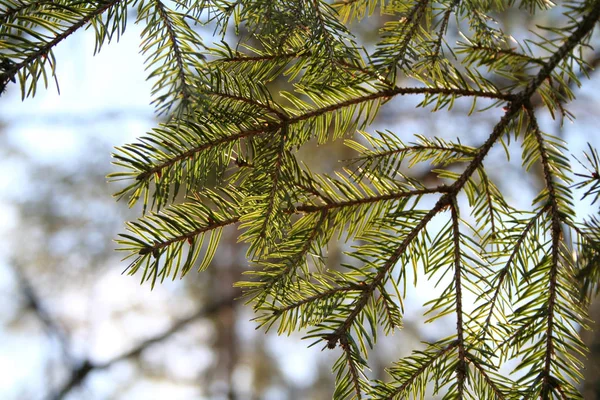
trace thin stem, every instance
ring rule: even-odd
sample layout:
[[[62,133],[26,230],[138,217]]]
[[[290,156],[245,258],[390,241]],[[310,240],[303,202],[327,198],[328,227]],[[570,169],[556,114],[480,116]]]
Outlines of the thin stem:
[[[229,99],[241,102],[252,105],[265,110],[277,116],[279,120],[283,121],[289,118],[287,115],[281,111],[275,109],[267,104],[264,104],[256,100],[238,95],[218,92],[214,91],[208,91],[207,94],[222,98]]]
[[[407,191],[401,191],[375,196],[370,196],[358,199],[349,200],[341,202],[333,202],[321,205],[301,205],[296,207],[294,211],[307,213],[318,212],[325,210],[330,210],[340,208],[358,206],[378,202],[399,199],[403,198],[428,194],[433,194],[446,193],[450,188],[445,186],[440,186],[435,188],[419,189]]]
[[[273,312],[274,315],[279,315],[283,313],[297,308],[303,305],[327,298],[340,293],[345,292],[357,291],[359,292],[365,290],[366,286],[355,284],[350,284],[347,286],[343,286],[332,288],[327,290],[305,298],[295,302],[283,307],[274,309]]]
[[[450,206],[451,210],[452,225],[454,248],[454,280],[456,299],[456,311],[457,319],[456,324],[457,334],[458,364],[456,369],[457,381],[457,386],[459,399],[463,399],[465,385],[467,362],[465,347],[463,314],[462,297],[462,276],[460,241],[459,219],[457,206],[454,201]]]

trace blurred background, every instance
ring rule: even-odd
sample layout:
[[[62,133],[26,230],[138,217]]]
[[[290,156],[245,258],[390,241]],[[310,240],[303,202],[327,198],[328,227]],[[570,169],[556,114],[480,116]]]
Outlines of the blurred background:
[[[110,155],[113,147],[130,142],[158,124],[150,102],[151,83],[145,81],[143,58],[139,53],[140,28],[131,21],[121,41],[112,43],[94,57],[94,32],[78,32],[56,48],[60,96],[53,85],[22,103],[17,85],[11,85],[0,99],[0,399],[243,399],[288,400],[332,398],[333,378],[330,369],[339,354],[300,340],[302,333],[288,338],[256,329],[251,308],[230,300],[241,293],[232,286],[247,268],[244,246],[237,244],[235,230],[226,231],[213,264],[206,272],[189,274],[182,280],[170,281],[153,288],[139,284],[139,278],[120,275],[128,263],[121,262],[112,239],[123,230],[124,221],[138,218],[140,211],[110,197],[120,186],[106,182],[105,175],[113,170]],[[493,110],[467,117],[470,102],[458,102],[451,111],[432,112],[414,107],[422,99],[405,97],[388,102],[370,131],[389,129],[409,143],[415,134],[453,139],[460,137],[464,144],[478,145],[486,138],[502,111]],[[385,379],[385,366],[421,347],[421,341],[435,341],[453,332],[453,319],[436,326],[424,324],[423,305],[437,289],[421,278],[419,290],[408,288],[404,329],[382,340],[370,356],[371,377]],[[540,109],[541,128],[568,141],[571,153],[581,159],[588,142],[600,148],[599,75],[591,71],[591,80],[575,91],[578,99],[567,107],[578,118],[574,124],[567,122],[564,127]],[[543,182],[540,173],[523,174],[518,143],[513,145],[511,161],[507,163],[503,148],[496,146],[485,163],[511,203],[527,209]],[[339,141],[325,146],[303,150],[302,158],[315,170],[327,172],[340,167],[339,161],[355,155]],[[532,19],[524,12],[512,10],[498,17],[503,29],[519,38],[537,24],[562,25],[566,22],[559,13],[551,12]],[[598,358],[592,354],[586,364],[587,399],[599,398]],[[386,17],[376,14],[356,28],[367,47],[374,39],[374,31]],[[345,249],[334,245],[328,250],[331,267],[337,267]],[[580,219],[599,210],[582,201],[577,207]],[[427,166],[407,172],[416,177],[435,180]],[[594,331],[583,334],[592,348],[600,348],[600,339]],[[594,66],[600,56],[590,52],[587,57]],[[212,29],[203,35],[210,43]],[[594,303],[591,314],[599,314]]]

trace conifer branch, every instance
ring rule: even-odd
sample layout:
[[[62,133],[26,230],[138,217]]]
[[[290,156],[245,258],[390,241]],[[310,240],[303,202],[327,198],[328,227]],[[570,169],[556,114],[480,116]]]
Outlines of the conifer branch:
[[[346,362],[350,375],[354,391],[358,400],[362,399],[362,395],[360,385],[360,379],[361,371],[357,368],[356,361],[353,356],[353,351],[346,335],[340,339],[340,347],[342,348]]]
[[[290,117],[283,122],[276,123],[264,122],[264,126],[245,131],[241,131],[235,134],[213,141],[195,147],[168,160],[153,166],[145,171],[140,173],[136,176],[136,180],[141,181],[147,179],[163,169],[170,167],[177,163],[193,157],[197,154],[203,151],[214,147],[223,144],[235,142],[241,139],[257,136],[280,130],[286,125],[291,125],[351,106],[380,99],[387,100],[397,95],[418,94],[442,94],[449,95],[483,97],[507,101],[513,100],[514,96],[509,94],[495,93],[477,90],[471,90],[440,88],[398,88],[394,89],[387,89],[310,111],[296,116]]]
[[[444,13],[441,24],[433,49],[433,55],[438,56],[441,49],[444,36],[446,33],[450,17],[454,11],[455,7],[457,7],[461,0],[452,0],[451,4]]]
[[[543,59],[529,56],[525,54],[516,51],[512,49],[508,49],[496,48],[475,43],[470,45],[470,49],[477,51],[481,51],[492,54],[502,55],[506,55],[517,58],[521,58],[528,62],[534,63],[540,65],[545,65],[545,61]]]
[[[342,6],[349,6],[359,1],[364,1],[362,0],[343,0],[339,1],[335,1],[332,5],[333,6],[341,5]]]
[[[333,200],[326,195],[322,193],[311,185],[304,185],[303,183],[299,182],[294,182],[294,185],[299,188],[303,190],[320,199],[327,204],[332,204]]]
[[[306,238],[301,248],[290,260],[286,261],[286,265],[284,269],[279,272],[275,275],[268,278],[261,287],[264,295],[260,296],[260,299],[257,303],[256,307],[260,306],[268,295],[271,294],[272,289],[293,271],[304,258],[310,249],[315,239],[322,229],[322,227],[326,220],[328,215],[327,210],[322,210],[318,220]],[[276,300],[279,293],[278,291],[274,296]],[[282,293],[283,296],[286,293]]]
[[[516,262],[515,260],[518,256],[518,254],[527,236],[537,222],[547,211],[547,206],[538,211],[536,215],[531,218],[517,239],[512,246],[512,250],[503,268],[498,273],[497,283],[495,285],[494,293],[489,301],[490,307],[485,321],[483,325],[482,333],[485,335],[489,331],[489,327],[491,324],[491,320],[499,298],[500,292],[505,281],[509,274],[512,265]]]
[[[4,25],[13,17],[18,14],[31,8],[35,8],[39,6],[51,5],[61,9],[61,5],[52,0],[35,0],[37,1],[25,2],[21,2],[18,7],[12,7],[2,10],[2,14],[0,14],[0,26]]]
[[[239,216],[227,219],[220,221],[211,221],[208,225],[194,230],[182,235],[175,236],[169,240],[161,241],[156,241],[152,244],[144,247],[139,250],[140,255],[152,254],[156,251],[163,249],[175,243],[188,241],[203,233],[237,223],[239,220]]]
[[[391,35],[397,35],[400,40],[399,42],[389,46],[391,48],[385,49],[394,53],[390,59],[385,62],[391,70],[390,73],[395,77],[395,71],[400,61],[404,62],[406,58],[406,51],[410,43],[417,31],[422,18],[428,5],[430,0],[416,0],[416,2],[407,15],[401,18],[399,26],[399,32],[395,32],[393,28],[390,30],[392,31]],[[386,50],[382,50],[383,53]]]
[[[418,377],[424,373],[437,361],[448,353],[455,349],[458,345],[458,341],[455,340],[450,343],[433,354],[428,354],[428,359],[425,363],[421,363],[419,367],[415,369],[407,379],[399,386],[393,389],[387,396],[382,399],[387,400],[393,400],[403,393]]]
[[[331,336],[338,339],[344,335],[348,334],[350,328],[358,316],[367,304],[369,299],[376,287],[380,285],[389,271],[396,263],[400,257],[406,250],[410,244],[438,212],[446,208],[450,203],[451,199],[450,192],[448,192],[438,200],[436,204],[421,220],[417,226],[413,229],[409,233],[392,255],[379,270],[373,279],[365,288],[362,292],[361,296],[350,313],[334,332]]]
[[[503,390],[499,387],[498,387],[497,383],[493,381],[488,373],[476,359],[472,358],[468,351],[466,354],[470,361],[470,365],[473,365],[475,369],[479,372],[488,386],[492,389],[494,393],[495,399],[500,400],[508,399]]]
[[[253,56],[248,55],[234,56],[236,57],[218,58],[210,63],[231,63],[252,62],[256,62],[271,61],[283,58],[293,58],[297,57],[301,55],[310,54],[310,52],[303,50],[294,51],[286,52],[279,54],[269,54]]]
[[[485,197],[488,209],[490,210],[490,229],[491,235],[494,239],[496,237],[497,233],[496,219],[494,211],[495,210],[493,196],[491,192],[489,180],[485,179]]]
[[[380,287],[379,290],[378,302],[380,301],[383,305],[384,311],[389,322],[389,331],[392,331],[393,328],[401,328],[401,316],[399,312],[398,313],[398,308],[394,306],[386,292],[385,287]],[[400,298],[397,300],[402,301],[402,299]]]
[[[355,307],[345,320],[335,331],[333,335],[338,338],[346,334],[356,318],[366,305],[376,286],[380,284],[400,258],[417,235],[429,222],[433,217],[450,205],[472,175],[481,165],[483,160],[497,140],[501,137],[511,120],[528,104],[530,98],[541,84],[552,72],[555,67],[569,54],[582,38],[591,32],[600,15],[600,2],[596,1],[595,6],[589,14],[585,16],[568,39],[549,60],[541,70],[530,82],[524,90],[511,103],[504,115],[495,127],[486,141],[479,149],[477,154],[461,175],[450,188],[450,189],[422,219],[419,223],[406,237],[388,260],[381,268],[362,294]],[[557,246],[559,238],[553,238]]]
[[[381,75],[376,71],[362,66],[349,63],[343,60],[339,60],[338,63],[343,66],[351,70],[359,71],[360,72],[381,83],[386,87],[392,87],[398,89],[399,87],[392,82]]]
[[[453,151],[451,152],[461,153],[466,156],[473,157],[476,153],[475,149],[472,150],[467,148],[450,148],[441,146],[429,145],[414,145],[400,148],[396,148],[385,151],[381,151],[375,152],[364,157],[376,160],[380,158],[384,158],[397,155],[409,154],[422,151],[428,151],[435,152],[437,151],[442,152]]]
[[[182,101],[186,102],[193,95],[192,88],[188,85],[185,74],[185,65],[183,59],[182,50],[180,47],[179,41],[174,28],[174,24],[169,15],[165,6],[161,0],[152,0],[155,4],[159,17],[163,20],[172,49],[174,58],[177,66],[177,73],[181,86]]]
[[[198,51],[205,47],[197,33],[186,23],[184,16],[177,12],[171,10],[160,0],[151,0],[146,3],[141,3],[138,10],[138,22],[144,20],[146,25],[142,33],[142,54],[147,55],[146,63],[151,72],[148,78],[157,78],[152,88],[152,95],[156,97],[153,102],[159,115],[169,113],[174,105],[176,106],[176,116],[181,116],[182,112],[186,111],[193,99],[201,100],[205,94],[203,88],[202,75],[194,75],[193,71],[198,69],[198,64],[203,64],[204,56]]]
[[[555,310],[557,298],[557,288],[559,261],[559,247],[562,239],[561,218],[561,212],[559,207],[552,169],[550,165],[549,158],[545,148],[544,140],[540,133],[539,127],[531,105],[528,101],[525,105],[528,112],[530,120],[530,128],[538,144],[542,167],[544,172],[545,185],[548,192],[548,208],[551,218],[551,238],[552,238],[550,271],[548,292],[547,317],[546,340],[544,360],[544,366],[542,378],[543,382],[541,396],[547,398],[554,389],[560,390],[560,385],[554,378],[552,374],[552,364],[554,363],[555,351],[554,336],[555,326]]]
[[[328,30],[325,20],[320,8],[320,0],[308,0],[313,7],[315,13],[316,21],[318,21],[318,25],[321,36],[320,38],[323,43],[327,49],[329,56],[333,58],[335,54],[332,44],[332,42],[335,42],[336,40]]]
[[[195,147],[172,158],[164,162],[153,166],[147,170],[137,175],[135,180],[140,181],[145,180],[164,169],[172,166],[177,163],[188,159],[205,150],[224,144],[235,142],[240,140],[246,138],[262,134],[276,130],[276,126],[267,125],[267,128],[259,128],[252,130],[242,131],[237,134],[224,137],[201,145],[202,146]]]
[[[58,44],[91,21],[94,18],[100,15],[112,7],[113,7],[122,2],[124,0],[107,0],[89,13],[82,16],[78,21],[74,23],[62,32],[57,34],[52,40],[42,45],[21,61],[7,68],[3,74],[7,80],[14,80],[17,73],[24,68],[39,58],[46,57],[51,50]]]
[[[595,24],[600,16],[600,2],[595,1],[591,12],[584,17],[577,26],[577,28],[568,38],[558,50],[554,53],[535,77],[530,80],[526,88],[516,96],[515,100],[511,102],[505,114],[500,121],[494,128],[492,133],[486,142],[482,147],[476,158],[468,166],[459,180],[454,183],[456,189],[463,187],[467,180],[480,165],[492,146],[502,134],[512,119],[520,110],[529,104],[531,96],[535,93],[544,80],[546,80],[561,61],[579,44],[581,40],[593,30]]]
[[[280,121],[284,121],[288,119],[288,115],[281,111],[274,108],[269,105],[243,96],[232,94],[227,93],[223,93],[211,90],[206,93],[219,98],[229,99],[237,101],[251,105],[264,110],[275,115]]]
[[[594,0],[590,5],[592,10],[576,25],[576,29],[558,49],[546,62],[537,75],[527,86],[520,96],[523,106],[529,101],[534,92],[538,89],[542,82],[548,78],[552,72],[558,65],[562,61],[572,52],[575,47],[581,44],[582,39],[591,33],[600,16],[600,2]]]
[[[277,211],[275,202],[276,200],[276,194],[279,189],[279,185],[281,184],[281,170],[283,163],[283,159],[286,148],[286,141],[288,133],[288,128],[286,123],[282,128],[282,131],[279,138],[279,142],[275,162],[272,167],[271,176],[271,188],[267,200],[267,207],[266,207],[260,235],[263,240],[265,240],[269,225],[271,221],[272,214]]]
[[[344,292],[360,292],[365,290],[366,286],[355,284],[349,284],[346,286],[335,287],[297,301],[292,302],[286,306],[278,308],[273,308],[272,312],[275,317],[291,310],[296,309],[302,306],[316,301],[325,299]],[[330,337],[326,336],[322,337],[328,340],[329,343],[335,344],[339,339],[339,337]]]
[[[600,198],[597,155],[593,149],[581,182],[571,186],[571,168],[562,142],[541,131],[533,107],[542,104],[562,117],[571,115],[565,105],[591,66],[582,56],[600,16],[600,0],[567,3],[563,17],[567,26],[543,28],[549,35],[533,32],[513,48],[506,43],[514,39],[491,24],[494,5],[470,0],[449,0],[436,4],[428,0],[271,1],[178,2],[174,11],[163,0],[138,2],[138,22],[143,21],[142,48],[153,84],[152,93],[159,114],[175,108],[179,113],[135,142],[118,148],[114,163],[125,170],[109,177],[131,181],[116,196],[128,197],[130,206],[143,197],[143,217],[128,223],[118,242],[131,260],[129,275],[143,271],[142,282],[185,275],[200,260],[199,271],[210,265],[225,227],[240,223],[238,240],[248,242],[252,281],[238,283],[253,304],[259,325],[268,329],[277,323],[279,334],[310,328],[306,337],[342,351],[333,367],[336,378],[335,400],[366,397],[384,399],[425,396],[426,385],[433,379],[436,393],[447,388],[447,397],[494,399],[530,397],[578,398],[579,365],[571,353],[586,350],[575,330],[585,323],[584,299],[598,282],[598,267],[580,264],[597,262],[598,218],[577,225],[573,189],[588,189],[584,197]],[[73,4],[61,2],[2,0],[7,10],[0,12],[0,40],[9,46],[0,60],[0,92],[17,75],[25,97],[35,93],[37,83],[55,71],[53,47],[79,28],[93,27],[97,48],[124,32],[129,1],[114,0]],[[402,325],[403,295],[412,265],[415,280],[422,265],[428,278],[451,279],[443,293],[428,301],[435,319],[456,313],[456,333],[400,360],[389,370],[393,382],[367,382],[364,368],[381,327],[386,336]],[[415,142],[407,144],[392,132],[366,133],[383,104],[396,96],[423,96],[417,107],[450,110],[457,99],[469,96],[473,103],[470,113],[504,106],[504,112],[479,147],[416,134]],[[483,162],[499,141],[506,149],[513,135],[521,139],[523,167],[541,166],[544,187],[534,199],[531,212],[513,209]],[[314,175],[294,150],[341,139],[358,132],[363,138],[344,142],[359,155],[340,171]],[[361,53],[361,37],[353,35],[347,22],[372,14],[378,8],[386,16],[373,54]],[[335,235],[354,242],[346,254],[354,260],[329,269],[325,250]],[[224,44],[208,49],[187,18],[202,24],[204,17],[221,31]],[[404,175],[406,166],[432,164],[439,186]],[[85,359],[74,368],[66,394],[95,368],[106,368]],[[507,357],[516,358],[524,374],[515,382],[499,373]],[[453,44],[447,37],[453,14],[466,43]],[[571,256],[561,223],[577,233],[576,258]],[[422,87],[400,87],[396,78],[400,70]],[[534,14],[550,3],[524,0],[522,5]],[[287,77],[287,90],[274,99],[272,92],[282,76]],[[465,301],[468,291],[478,296],[473,314]],[[237,43],[230,42],[230,21],[234,23]],[[183,190],[189,197],[180,203],[176,196]],[[441,219],[447,220],[443,228],[433,236]]]
[[[387,89],[338,103],[311,111],[299,116],[290,118],[289,123],[294,123],[308,119],[349,106],[380,99],[387,100],[397,95],[420,94],[435,94],[452,95],[470,97],[478,97],[509,101],[515,100],[513,95],[500,93],[496,93],[479,90],[468,90],[457,88],[442,88],[438,87],[420,88],[399,88]]]

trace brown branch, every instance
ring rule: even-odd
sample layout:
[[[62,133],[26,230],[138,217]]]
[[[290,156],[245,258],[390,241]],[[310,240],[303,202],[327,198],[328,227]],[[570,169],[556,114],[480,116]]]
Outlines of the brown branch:
[[[174,158],[159,164],[137,175],[135,180],[143,180],[165,168],[167,168],[178,162],[192,157],[196,154],[200,152],[215,146],[235,141],[241,139],[261,134],[276,128],[272,128],[270,124],[270,128],[261,128],[253,130],[242,131],[234,135],[223,137],[214,141],[209,142],[182,153]]]
[[[580,71],[577,75],[578,78],[581,78],[594,71],[600,66],[600,52],[598,52],[587,62],[590,66],[583,71]],[[543,100],[541,96],[536,96],[530,99],[533,108],[538,108],[544,105]],[[421,174],[412,178],[421,181],[431,176],[432,174],[430,168]],[[573,80],[569,80],[569,87],[573,86],[575,82]],[[458,163],[452,163],[451,166],[454,166]]]
[[[464,395],[467,364],[465,347],[463,315],[462,296],[461,256],[460,247],[460,236],[458,211],[456,203],[452,202],[450,206],[451,212],[454,252],[453,256],[454,260],[454,279],[456,299],[456,309],[457,319],[456,323],[457,331],[458,363],[456,369],[457,380],[458,398],[462,399]]]
[[[128,359],[137,357],[146,349],[155,344],[163,342],[192,323],[202,318],[211,317],[227,307],[233,307],[234,303],[234,298],[230,298],[224,300],[215,302],[201,308],[192,314],[174,323],[170,328],[163,332],[141,342],[129,350],[105,362],[97,362],[87,359],[83,360],[78,367],[72,371],[70,379],[63,384],[49,399],[56,400],[62,400],[74,389],[81,385],[91,372],[107,369],[115,364]]]
[[[303,205],[296,207],[290,208],[284,211],[286,214],[301,213],[326,212],[332,209],[368,204],[384,201],[426,194],[434,194],[447,192],[448,188],[440,186],[432,189],[422,189],[411,191],[404,191],[378,196],[371,196],[360,199],[351,200],[337,203],[330,203],[322,205]],[[220,221],[211,220],[208,225],[186,233],[164,241],[156,241],[152,244],[147,245],[139,250],[139,254],[143,256],[164,248],[174,243],[185,241],[193,238],[198,235],[211,230],[219,228],[239,222],[241,216],[236,216],[231,218]]]
[[[423,218],[419,223],[406,237],[392,255],[379,270],[377,274],[371,283],[367,286],[355,307],[345,320],[334,332],[332,336],[339,338],[347,333],[354,320],[360,313],[367,303],[369,298],[375,289],[383,280],[389,271],[397,262],[402,254],[405,252],[409,245],[419,233],[439,211],[443,210],[449,205],[452,198],[448,192],[438,200],[436,204]]]
[[[290,118],[290,123],[295,123],[317,116],[346,107],[373,100],[382,99],[387,100],[397,95],[421,94],[436,95],[434,94],[480,97],[507,101],[511,101],[516,98],[511,94],[497,93],[479,90],[453,88],[429,87],[422,88],[412,87],[403,88],[397,87],[395,88],[387,89],[338,103],[308,112],[299,116]]]
[[[330,5],[333,7],[346,6],[348,6],[355,3],[361,0],[343,0],[341,1],[336,1]]]
[[[309,213],[346,207],[356,206],[383,201],[398,199],[414,196],[418,196],[428,194],[436,194],[448,192],[450,188],[444,185],[434,188],[419,189],[408,191],[402,191],[376,196],[369,196],[364,198],[356,199],[340,202],[334,202],[322,205],[302,205],[295,208],[294,211],[299,212],[304,212]]]
[[[476,150],[471,151],[467,149],[451,148],[446,147],[442,146],[420,145],[416,145],[414,146],[410,146],[384,151],[374,151],[364,156],[356,158],[357,161],[370,159],[374,160],[388,156],[397,155],[414,151],[429,150],[433,151],[446,152],[453,152],[462,154],[465,156],[473,156],[476,154]],[[459,163],[456,162],[452,164]]]
[[[4,25],[14,16],[19,13],[26,10],[40,6],[49,6],[60,9],[72,10],[60,4],[56,4],[53,0],[39,0],[31,2],[27,3],[23,2],[18,7],[10,8],[3,10],[4,14],[0,15],[0,25]]]
[[[523,100],[529,99],[545,79],[547,79],[556,66],[578,45],[584,37],[591,33],[600,16],[600,4],[596,1],[590,13],[583,18],[577,26],[576,30],[572,34],[544,65],[538,75],[533,79],[522,93]]]

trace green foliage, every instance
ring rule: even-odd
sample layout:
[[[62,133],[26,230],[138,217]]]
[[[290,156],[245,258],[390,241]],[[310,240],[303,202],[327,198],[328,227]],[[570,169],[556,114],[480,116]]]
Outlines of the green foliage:
[[[238,283],[257,313],[257,324],[287,334],[300,330],[315,343],[341,353],[333,368],[337,380],[333,398],[422,399],[434,392],[446,398],[498,399],[579,398],[580,358],[586,350],[578,335],[578,327],[586,324],[585,308],[600,281],[600,221],[596,216],[578,224],[574,189],[596,202],[600,194],[600,158],[591,145],[582,164],[587,172],[574,175],[567,157],[568,143],[541,131],[537,121],[540,105],[554,117],[571,117],[565,106],[590,69],[586,56],[600,12],[599,0],[564,2],[562,26],[542,27],[518,40],[506,34],[491,16],[516,6],[533,15],[559,8],[547,1],[349,0],[331,3],[320,0],[86,1],[0,0],[0,90],[18,79],[23,98],[35,95],[39,83],[55,79],[54,47],[78,29],[91,28],[96,36],[96,51],[125,32],[128,14],[135,10],[137,23],[143,25],[142,44],[157,112],[168,120],[135,142],[118,148],[113,157],[120,170],[109,178],[128,182],[116,196],[143,203],[144,215],[117,240],[131,261],[127,271],[152,284],[209,267],[224,228],[237,225],[240,240],[248,244],[249,280]],[[483,144],[476,146],[420,135],[408,144],[391,131],[367,133],[380,108],[393,97],[420,95],[420,106],[435,111],[452,108],[457,101],[471,101],[470,112],[503,113]],[[379,336],[402,328],[406,287],[423,274],[443,290],[427,303],[430,323],[448,315],[456,320],[456,332],[393,364],[387,382],[369,380],[367,355]],[[530,174],[541,171],[543,186],[528,210],[516,208],[495,183],[484,162],[492,147],[503,145],[508,156],[512,140],[520,142],[523,168]],[[298,158],[300,148],[341,139],[358,155],[334,174],[314,173]],[[351,28],[378,12],[386,17],[374,46],[363,48]],[[349,261],[338,266],[327,265],[327,248],[333,239],[344,243]],[[408,176],[407,168],[432,164],[439,186]],[[206,45],[199,32],[206,23],[222,36],[221,44]],[[515,374],[507,374],[506,364],[516,360]],[[288,88],[275,93],[276,83]]]

